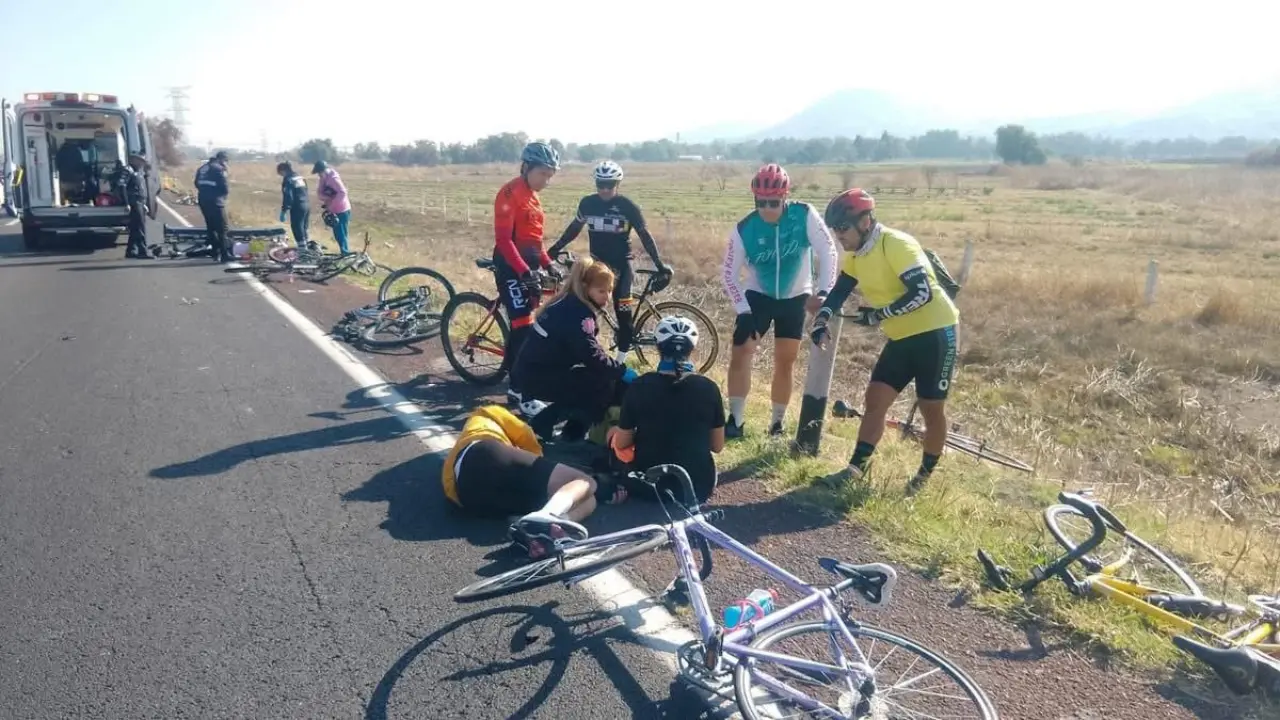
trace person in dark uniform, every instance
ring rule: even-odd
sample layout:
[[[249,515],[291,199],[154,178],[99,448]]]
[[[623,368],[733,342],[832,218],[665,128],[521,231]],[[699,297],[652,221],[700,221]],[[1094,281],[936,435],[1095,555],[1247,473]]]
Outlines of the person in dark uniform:
[[[130,153],[128,160],[128,165],[122,169],[121,180],[125,200],[129,207],[128,240],[125,257],[136,259],[152,259],[146,240],[146,226],[147,218],[155,219],[155,213],[150,210],[150,194],[148,190],[146,174],[147,160],[139,153]]]
[[[296,244],[299,250],[307,247],[309,223],[309,202],[305,178],[293,170],[289,160],[277,164],[277,172],[282,178],[282,202],[279,221],[284,223],[287,212]]]
[[[198,168],[195,178],[198,203],[204,219],[211,248],[211,255],[215,261],[226,263],[233,260],[227,241],[228,224],[226,210],[226,200],[229,193],[229,185],[227,175],[228,154],[224,151],[220,151]]]
[[[660,259],[654,239],[648,229],[640,208],[628,198],[620,194],[618,188],[624,174],[622,168],[611,159],[597,164],[593,174],[598,192],[581,198],[576,215],[557,242],[547,252],[554,258],[579,235],[585,226],[588,232],[590,254],[608,265],[613,271],[617,279],[613,292],[613,303],[618,325],[617,339],[618,361],[623,362],[630,349],[633,336],[632,260],[633,256],[630,237],[633,227],[659,274],[653,281],[653,290],[657,292],[667,288],[673,273]]]

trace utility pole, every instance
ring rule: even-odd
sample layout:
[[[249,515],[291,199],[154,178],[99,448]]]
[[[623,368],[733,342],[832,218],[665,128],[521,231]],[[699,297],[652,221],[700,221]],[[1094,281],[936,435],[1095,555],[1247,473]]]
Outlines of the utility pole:
[[[170,108],[174,125],[180,130],[185,140],[190,141],[186,113],[189,109],[186,103],[189,98],[188,91],[192,86],[177,86],[166,88],[171,104]]]

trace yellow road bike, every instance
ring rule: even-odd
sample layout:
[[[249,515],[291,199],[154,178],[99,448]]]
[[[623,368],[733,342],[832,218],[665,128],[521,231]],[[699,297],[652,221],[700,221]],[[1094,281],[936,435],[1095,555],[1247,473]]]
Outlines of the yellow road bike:
[[[1010,569],[1000,566],[982,549],[977,554],[989,583],[997,589],[1028,594],[1045,581],[1054,578],[1061,580],[1072,594],[1082,597],[1097,596],[1130,608],[1173,634],[1173,644],[1210,667],[1233,693],[1248,694],[1260,689],[1280,693],[1280,598],[1252,594],[1249,608],[1207,597],[1192,578],[1173,560],[1128,529],[1125,524],[1104,506],[1083,494],[1060,492],[1057,503],[1044,510],[1044,520],[1052,536],[1067,552],[1049,563],[1033,568],[1030,579],[1014,585]],[[1119,538],[1122,544],[1113,560],[1092,555],[1110,538]],[[1199,623],[1211,620],[1235,622],[1233,629],[1219,633]],[[1078,579],[1069,567],[1077,564],[1089,573]]]

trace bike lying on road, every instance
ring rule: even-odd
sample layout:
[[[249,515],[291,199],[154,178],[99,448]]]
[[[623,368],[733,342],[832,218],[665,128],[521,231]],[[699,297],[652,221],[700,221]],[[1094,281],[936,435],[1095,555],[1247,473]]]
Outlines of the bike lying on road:
[[[149,246],[149,251],[156,259],[166,254],[169,259],[181,257],[212,257],[212,251],[208,238],[208,231],[201,227],[177,227],[163,224],[163,242]],[[226,232],[228,242],[239,242],[268,244],[281,241],[286,235],[285,229],[277,227],[231,229]]]
[[[368,276],[375,276],[381,269],[391,273],[391,269],[374,261],[367,252],[371,240],[366,232],[363,247],[359,251],[346,254],[323,252],[310,247],[301,249],[283,245],[277,245],[266,250],[265,257],[254,256],[248,263],[238,267],[226,268],[224,272],[236,274],[253,274],[261,280],[273,274],[283,273],[291,276],[295,275],[316,282],[323,282],[349,270]]]
[[[1073,595],[1081,597],[1096,595],[1135,611],[1164,628],[1175,630],[1174,644],[1210,667],[1234,693],[1247,694],[1259,688],[1280,691],[1280,598],[1250,595],[1251,609],[1207,597],[1193,579],[1175,561],[1134,533],[1103,505],[1082,494],[1061,491],[1058,503],[1044,510],[1044,523],[1066,552],[1054,560],[1031,571],[1029,579],[1015,586],[1010,581],[1013,572],[997,564],[983,549],[977,555],[989,584],[999,590],[1029,594],[1043,582],[1057,577]],[[1122,552],[1108,561],[1090,555],[1110,537],[1120,537],[1123,542]],[[1249,618],[1223,634],[1199,624],[1195,620],[1229,620],[1243,617]],[[1090,574],[1078,580],[1069,567],[1077,563]],[[1081,520],[1087,521],[1087,530],[1074,530],[1071,526]]]
[[[440,332],[442,310],[455,293],[452,285],[442,274],[428,268],[410,267],[392,272],[380,285],[377,302],[346,312],[331,333],[351,344],[371,349],[382,349],[402,347],[433,337]],[[438,284],[443,293],[433,287]]]
[[[670,546],[675,554],[681,583],[691,598],[700,638],[681,647],[676,660],[682,679],[711,691],[731,677],[737,703],[744,718],[789,717],[801,710],[814,717],[967,717],[995,719],[995,707],[969,675],[935,652],[906,637],[853,620],[844,593],[853,589],[855,598],[875,607],[889,603],[897,576],[892,567],[879,563],[855,565],[824,557],[817,560],[820,567],[841,579],[832,586],[817,587],[772,563],[711,524],[723,511],[702,512],[688,473],[679,465],[660,465],[630,476],[653,487],[669,523],[640,527],[576,541],[558,539],[550,556],[458,590],[453,599],[461,603],[499,597],[555,583],[575,584],[641,555]],[[701,584],[712,572],[711,543],[737,556],[803,598],[727,630],[716,622]],[[689,517],[677,521],[672,519],[657,485],[667,478],[677,478],[687,499],[680,504],[668,490],[668,498]],[[787,623],[810,610],[819,612],[822,619]],[[701,553],[701,569],[694,557],[690,535]],[[821,648],[825,652],[818,658],[801,656]],[[887,651],[878,661],[870,657],[877,648]],[[906,709],[916,702],[919,710]]]

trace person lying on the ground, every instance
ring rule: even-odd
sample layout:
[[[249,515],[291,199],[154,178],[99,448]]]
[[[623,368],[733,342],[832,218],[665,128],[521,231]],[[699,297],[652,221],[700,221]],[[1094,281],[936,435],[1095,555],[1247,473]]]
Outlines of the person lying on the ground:
[[[612,504],[626,500],[626,490],[607,484],[599,485],[588,473],[566,465],[551,462],[542,456],[542,448],[530,427],[501,405],[486,405],[473,411],[445,460],[441,478],[444,493],[449,500],[467,512],[481,516],[508,519],[517,516],[510,528],[513,541],[527,549],[531,557],[542,557],[557,538],[584,539],[589,534],[580,523],[595,510],[598,500]]]
[[[717,473],[713,455],[724,448],[726,420],[721,393],[715,382],[694,372],[694,367],[688,358],[697,344],[698,330],[692,321],[682,316],[667,316],[660,321],[655,332],[660,360],[657,369],[636,379],[628,389],[623,402],[618,426],[610,436],[610,445],[616,456],[638,471],[662,464],[678,464],[688,472],[700,503],[708,500],[715,488]],[[659,491],[670,489],[677,499],[685,502],[683,486],[673,477],[659,483]],[[633,494],[645,498],[653,495],[633,488]]]
[[[529,421],[540,438],[550,438],[561,418],[567,420],[559,439],[563,441],[582,440],[590,426],[602,421],[610,407],[620,405],[627,385],[637,377],[636,372],[607,354],[598,339],[597,315],[611,300],[615,277],[608,265],[587,256],[576,260],[563,287],[551,301],[538,310],[533,330],[515,360],[510,374],[525,398],[550,403]]]

